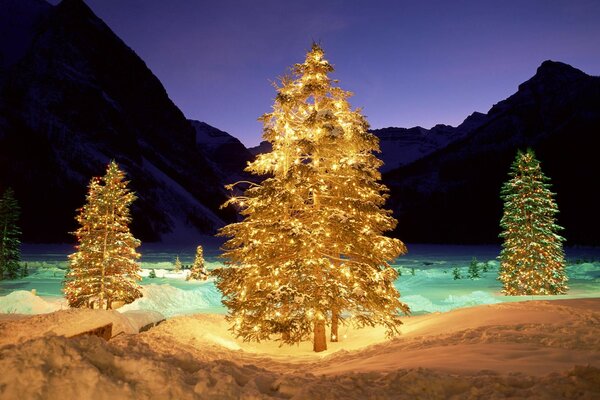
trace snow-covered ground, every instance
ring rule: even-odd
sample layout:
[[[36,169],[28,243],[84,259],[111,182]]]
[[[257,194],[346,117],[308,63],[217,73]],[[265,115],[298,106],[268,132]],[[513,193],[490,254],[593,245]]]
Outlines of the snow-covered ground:
[[[330,344],[326,352],[313,354],[310,343],[280,347],[278,342],[244,343],[231,335],[222,315],[200,314],[175,317],[141,334],[120,334],[107,342],[95,336],[68,338],[59,330],[72,329],[97,317],[114,318],[107,310],[69,310],[0,322],[0,397],[4,399],[38,398],[83,399],[344,399],[596,399],[600,397],[600,298],[546,301],[531,301],[486,305],[405,318],[399,337],[387,341],[381,328],[352,329],[344,327],[345,335],[339,343]]]
[[[172,272],[175,255],[185,264],[191,264],[195,248],[143,248],[143,298],[116,311],[67,309],[60,291],[68,251],[63,248],[38,247],[24,255],[32,274],[22,280],[0,282],[0,399],[40,398],[85,399],[365,399],[454,399],[532,398],[543,399],[600,398],[600,251],[592,249],[567,250],[570,294],[540,298],[502,296],[497,278],[497,248],[482,246],[414,246],[393,265],[402,273],[396,283],[404,300],[413,308],[413,316],[403,318],[400,337],[386,340],[382,327],[357,330],[349,325],[340,327],[341,342],[328,344],[328,351],[314,354],[310,341],[294,346],[280,346],[278,341],[246,343],[232,336],[214,282],[185,282],[187,271]],[[112,322],[112,339],[107,342],[95,336],[78,336],[79,332]],[[207,250],[209,270],[222,265],[215,247]],[[481,278],[468,279],[468,266],[477,257]],[[169,319],[143,333],[136,332],[161,320],[164,314]],[[453,280],[455,267],[462,278]],[[153,268],[158,278],[147,277]]]
[[[401,294],[401,299],[408,304],[415,315],[436,312],[443,312],[462,307],[525,300],[600,297],[600,249],[587,248],[567,249],[568,270],[570,291],[566,296],[525,296],[507,297],[500,293],[501,286],[497,278],[499,246],[466,246],[408,245],[409,253],[397,259],[393,266],[402,274],[395,283]],[[192,264],[195,251],[195,245],[181,248],[149,245],[142,248],[143,286],[144,297],[125,307],[126,310],[155,310],[168,317],[197,313],[212,313],[223,314],[227,311],[221,304],[221,297],[213,282],[185,281],[188,271],[184,270],[178,273],[173,271],[175,257],[179,256],[184,265]],[[25,246],[23,258],[31,270],[30,277],[13,281],[0,281],[0,313],[18,313],[33,314],[66,308],[61,291],[61,284],[66,266],[66,255],[72,250],[67,246]],[[218,240],[204,244],[208,270],[224,265],[219,257]],[[17,291],[33,291],[40,297],[33,303],[22,302]],[[476,258],[481,278],[468,279],[468,268],[474,257]],[[458,280],[453,279],[455,267],[461,276]],[[147,277],[153,268],[157,278]]]

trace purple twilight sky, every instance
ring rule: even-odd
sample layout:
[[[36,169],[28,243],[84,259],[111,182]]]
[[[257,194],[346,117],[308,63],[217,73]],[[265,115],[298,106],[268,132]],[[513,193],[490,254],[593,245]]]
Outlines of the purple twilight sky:
[[[270,110],[275,93],[270,82],[285,73],[291,64],[302,61],[313,40],[320,42],[336,70],[333,76],[340,80],[340,86],[355,93],[351,102],[354,107],[362,107],[373,129],[391,126],[409,127],[418,125],[428,128],[438,123],[457,125],[473,111],[487,112],[493,104],[515,92],[519,84],[532,76],[542,61],[549,59],[565,62],[593,75],[600,75],[600,0],[532,1],[499,1],[495,0],[455,1],[373,1],[338,0],[276,1],[126,0],[86,0],[87,4],[142,58],[163,83],[170,97],[188,118],[202,120],[237,137],[249,146],[258,145],[261,135],[261,127],[256,118]]]

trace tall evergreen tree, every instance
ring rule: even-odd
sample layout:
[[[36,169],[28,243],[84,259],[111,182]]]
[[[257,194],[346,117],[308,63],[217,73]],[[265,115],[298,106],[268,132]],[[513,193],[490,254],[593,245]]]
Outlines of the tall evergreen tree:
[[[397,333],[400,322],[399,312],[409,313],[408,307],[399,300],[399,294],[393,285],[398,273],[387,263],[407,251],[402,242],[382,235],[397,225],[390,211],[383,209],[387,188],[379,182],[381,177],[378,169],[383,163],[373,154],[379,151],[378,139],[368,131],[368,123],[359,110],[353,110],[347,100],[352,94],[335,86],[329,75],[333,70],[320,47],[314,44],[303,63],[295,65],[290,76],[282,78],[272,112],[262,116],[264,127],[263,138],[272,144],[272,152],[259,155],[246,171],[267,176],[260,184],[250,184],[243,194],[228,201],[239,206],[244,220],[222,228],[220,235],[230,237],[224,248],[230,267],[216,271],[217,287],[222,291],[234,332],[246,340],[265,340],[278,333],[285,343],[292,344],[308,338],[312,333],[314,351],[326,350],[325,326],[332,327],[332,339],[337,340],[337,326],[347,314],[357,326],[384,324],[390,336]]]
[[[503,230],[500,236],[504,239],[500,260],[499,279],[503,285],[503,292],[507,295],[545,295],[564,294],[568,290],[563,247],[564,238],[555,233],[563,228],[556,224],[557,206],[547,178],[543,173],[533,151],[529,149],[525,152],[519,151],[511,167],[510,178],[502,187],[502,197],[504,204],[504,213],[500,223]]]
[[[20,246],[20,238],[21,232],[18,223],[20,215],[20,208],[18,203],[11,188],[7,188],[0,199],[0,279],[14,279],[19,276],[21,268],[19,264],[21,255]]]
[[[64,291],[70,307],[111,308],[114,301],[129,303],[142,296],[138,282],[141,278],[139,274],[141,270],[136,260],[141,256],[136,250],[141,242],[133,237],[128,226],[131,221],[129,207],[136,197],[128,188],[124,172],[120,170],[116,162],[111,161],[104,176],[93,178],[90,183],[85,205],[80,210],[76,218],[81,227],[75,232],[78,242],[77,251],[69,256],[69,270],[65,277]]]
[[[197,248],[195,257],[194,262],[191,268],[190,273],[187,278],[187,280],[193,279],[196,280],[206,280],[208,277],[208,273],[204,264],[203,249],[200,244]]]

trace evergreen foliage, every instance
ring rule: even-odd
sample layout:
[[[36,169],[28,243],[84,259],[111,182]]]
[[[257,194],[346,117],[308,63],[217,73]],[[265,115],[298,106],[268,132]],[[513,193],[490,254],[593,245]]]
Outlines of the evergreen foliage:
[[[130,232],[128,225],[131,221],[129,208],[136,196],[128,189],[124,174],[113,160],[108,166],[105,176],[93,178],[90,183],[85,205],[80,209],[76,219],[81,227],[75,232],[78,242],[75,253],[69,255],[69,269],[65,277],[63,290],[70,306],[107,309],[111,308],[114,301],[129,303],[142,296],[138,282],[141,278],[139,274],[141,270],[136,260],[141,256],[135,249],[141,244]]]
[[[454,280],[458,280],[462,278],[461,277],[460,271],[458,267],[454,267],[453,272],[452,270],[453,278]]]
[[[401,323],[399,313],[409,313],[408,306],[401,302],[393,283],[398,274],[387,262],[407,251],[402,241],[382,235],[394,228],[397,222],[383,206],[387,195],[378,170],[382,163],[374,154],[379,151],[378,138],[368,131],[368,123],[359,110],[353,110],[347,100],[352,94],[335,86],[329,75],[333,68],[318,45],[314,44],[303,63],[294,65],[291,76],[281,78],[272,112],[262,116],[264,139],[271,143],[272,151],[258,156],[247,168],[250,173],[266,176],[261,184],[249,183],[243,195],[232,198],[229,202],[240,207],[243,221],[226,226],[219,234],[230,238],[224,246],[230,268],[216,270],[217,286],[223,294],[234,333],[246,340],[258,342],[279,334],[284,343],[293,344],[306,339],[312,334],[314,351],[326,350],[325,325],[331,326],[331,340],[336,341],[338,325],[344,323],[346,314],[356,326],[384,325],[389,335],[396,334]]]
[[[178,256],[177,255],[175,260],[174,267],[174,272],[180,272],[182,269],[182,264]]]
[[[21,258],[20,239],[21,232],[18,223],[20,215],[20,207],[14,195],[14,191],[10,188],[7,188],[0,199],[0,279],[14,279],[20,276],[21,270],[19,263]]]
[[[499,279],[503,285],[503,292],[507,295],[547,295],[564,294],[568,290],[563,247],[564,238],[555,233],[561,229],[555,219],[558,209],[546,177],[543,173],[533,151],[529,149],[525,152],[519,151],[511,167],[510,178],[502,187],[502,197],[504,204],[504,212],[500,224],[503,230],[500,236],[504,239],[500,259]]]
[[[206,280],[208,277],[208,273],[204,264],[203,249],[200,244],[197,248],[195,258],[190,273],[187,278],[187,280],[193,279],[196,280]]]
[[[470,263],[468,270],[468,277],[473,280],[474,279],[479,278],[481,277],[477,259],[474,256]]]

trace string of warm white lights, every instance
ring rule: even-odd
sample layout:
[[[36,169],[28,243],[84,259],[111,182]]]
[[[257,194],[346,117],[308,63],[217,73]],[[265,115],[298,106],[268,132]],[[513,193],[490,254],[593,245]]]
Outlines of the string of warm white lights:
[[[81,227],[75,232],[78,242],[77,251],[69,256],[69,269],[66,275],[63,289],[70,307],[111,308],[115,302],[129,303],[142,296],[137,280],[141,280],[139,264],[135,261],[141,256],[136,249],[141,243],[131,234],[128,226],[130,222],[129,206],[135,200],[135,196],[127,187],[128,182],[124,180],[125,175],[113,160],[108,166],[105,176],[93,178],[90,183],[85,205],[80,210],[76,218]]]
[[[225,245],[225,256],[230,267],[216,271],[217,286],[222,291],[234,332],[245,340],[261,341],[276,335],[285,343],[292,344],[306,339],[312,332],[315,351],[326,349],[325,326],[331,326],[331,340],[338,340],[338,324],[344,324],[349,316],[354,324],[359,326],[383,324],[390,335],[397,333],[400,323],[399,312],[409,313],[408,307],[399,300],[399,294],[392,283],[398,275],[387,262],[406,252],[404,243],[382,235],[396,226],[396,220],[384,208],[387,188],[379,182],[381,161],[373,154],[379,151],[378,139],[368,131],[368,123],[358,110],[352,110],[347,100],[352,94],[337,87],[328,75],[333,70],[319,45],[313,45],[304,63],[295,65],[292,76],[284,77],[278,87],[273,111],[260,117],[264,125],[263,138],[272,144],[272,151],[258,156],[247,168],[250,173],[268,176],[262,183],[249,185],[242,196],[232,198],[226,203],[238,206],[244,220],[222,228],[220,234],[230,238]]]
[[[543,173],[533,151],[529,149],[525,152],[518,152],[510,173],[511,179],[504,184],[502,192],[504,202],[504,213],[500,224],[504,230],[501,235],[504,240],[500,257],[501,263],[499,279],[503,284],[503,292],[507,295],[540,295],[563,294],[568,290],[563,247],[564,238],[556,233],[561,227],[556,224],[555,219],[558,209],[546,177]]]

